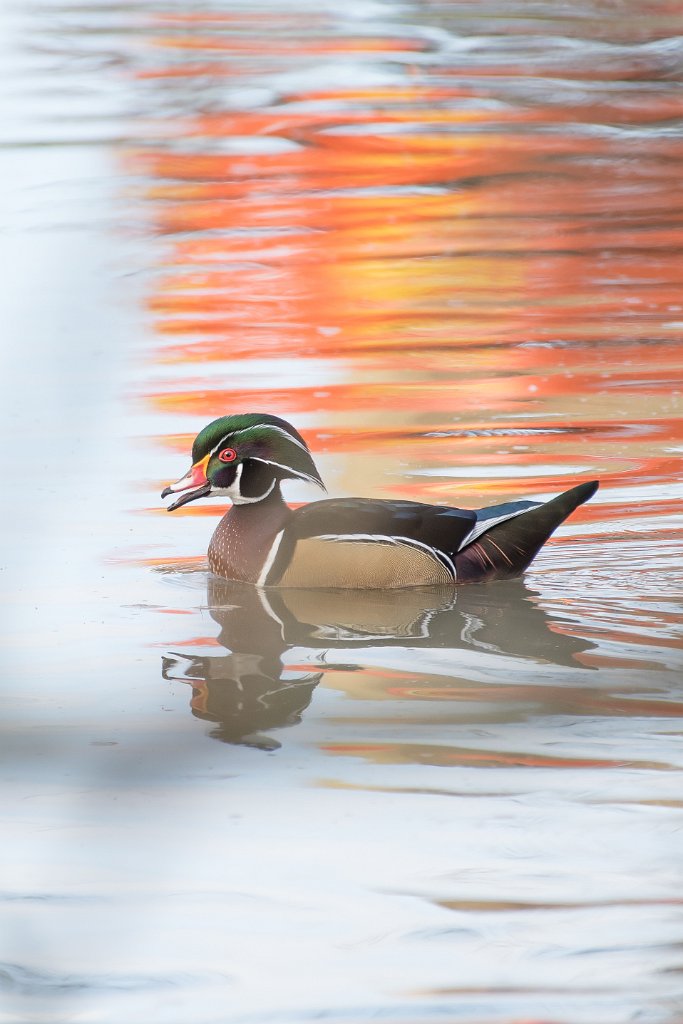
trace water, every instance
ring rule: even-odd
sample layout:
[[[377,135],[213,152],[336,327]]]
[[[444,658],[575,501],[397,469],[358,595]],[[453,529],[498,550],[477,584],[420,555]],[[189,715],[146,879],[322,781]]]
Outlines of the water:
[[[2,12],[6,118],[0,160],[4,216],[3,479],[4,678],[0,973],[0,1021],[297,1022],[301,1021],[675,1023],[683,1016],[682,815],[681,335],[683,331],[681,21],[678,5],[395,3],[85,3],[7,4]],[[269,594],[208,579],[204,554],[220,506],[204,501],[167,515],[157,495],[187,468],[190,439],[213,416],[261,408],[290,418],[308,438],[330,492],[477,505],[561,490],[580,479],[601,478],[599,494],[557,533],[522,582],[385,594]],[[293,485],[290,500],[311,501],[316,494]]]

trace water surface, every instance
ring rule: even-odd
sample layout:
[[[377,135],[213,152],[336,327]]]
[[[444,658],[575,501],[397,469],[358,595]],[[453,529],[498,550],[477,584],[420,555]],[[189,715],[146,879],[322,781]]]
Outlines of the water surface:
[[[0,160],[8,216],[2,239],[8,340],[3,348],[3,478],[9,482],[4,539],[5,686],[0,1021],[297,1022],[301,1021],[676,1023],[683,1013],[682,802],[681,340],[683,332],[681,15],[676,3],[552,4],[228,2],[110,4],[53,0],[4,10],[3,55],[13,85]],[[157,495],[186,469],[192,437],[211,417],[256,408],[286,416],[306,435],[330,492],[473,505],[552,494],[582,479],[600,478],[601,491],[554,536],[522,582],[398,593],[258,593],[210,578],[203,555],[222,505],[198,502],[168,516]],[[292,485],[292,502],[314,500],[312,491]]]

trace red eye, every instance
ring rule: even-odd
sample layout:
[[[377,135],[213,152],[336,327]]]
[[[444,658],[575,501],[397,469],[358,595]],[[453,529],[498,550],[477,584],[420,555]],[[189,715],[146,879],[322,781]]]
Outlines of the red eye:
[[[221,451],[218,456],[219,460],[225,463],[229,463],[234,461],[237,457],[236,451],[232,448],[226,448]]]

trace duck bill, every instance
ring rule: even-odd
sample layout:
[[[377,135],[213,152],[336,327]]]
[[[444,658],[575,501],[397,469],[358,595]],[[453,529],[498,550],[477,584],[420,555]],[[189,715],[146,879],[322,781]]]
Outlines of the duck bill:
[[[211,491],[211,485],[206,476],[206,468],[208,457],[193,465],[186,475],[178,481],[166,487],[161,494],[162,499],[173,493],[182,492],[179,497],[167,506],[167,511],[172,511],[189,502],[201,497],[207,496]]]

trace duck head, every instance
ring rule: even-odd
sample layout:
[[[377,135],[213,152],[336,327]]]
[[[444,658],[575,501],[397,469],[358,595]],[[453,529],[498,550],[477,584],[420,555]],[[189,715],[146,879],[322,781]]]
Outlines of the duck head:
[[[301,479],[325,488],[303,438],[289,423],[278,417],[263,413],[255,413],[220,417],[203,428],[195,439],[192,448],[192,466],[185,476],[162,491],[161,498],[180,492],[180,496],[166,508],[171,511],[193,500],[210,495],[226,495],[236,504],[254,503],[263,500],[279,487],[280,481],[287,478]]]

